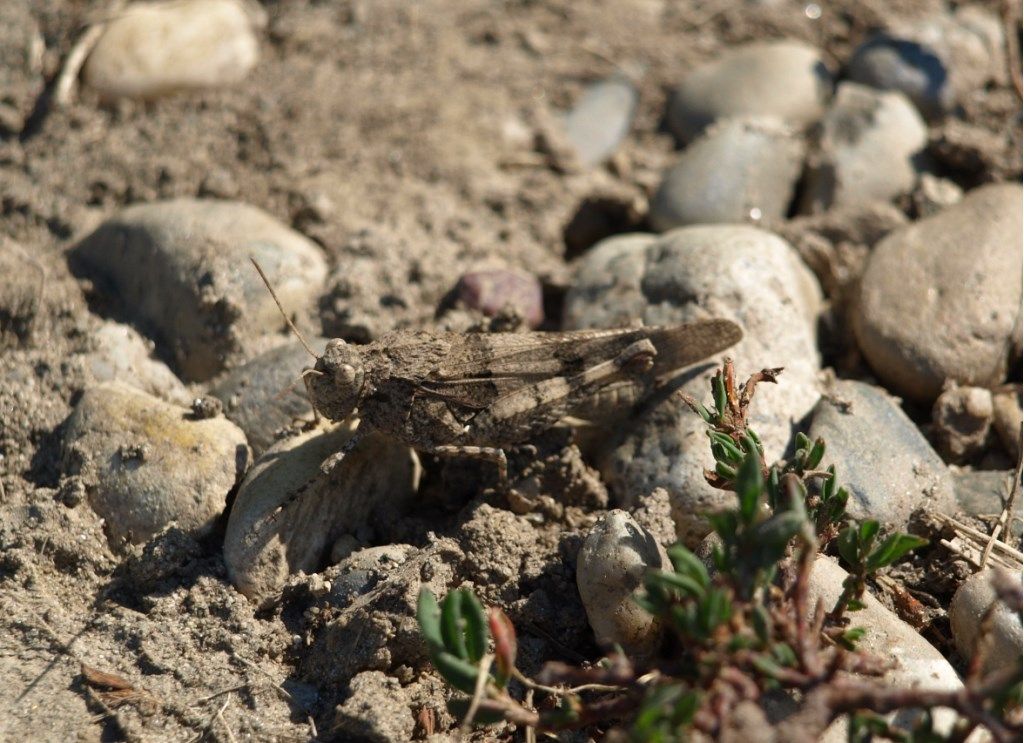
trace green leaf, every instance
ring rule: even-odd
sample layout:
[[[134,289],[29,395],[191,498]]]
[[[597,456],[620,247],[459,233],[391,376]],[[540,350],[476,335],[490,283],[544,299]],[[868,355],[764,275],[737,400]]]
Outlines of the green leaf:
[[[737,470],[734,468],[720,461],[717,461],[715,469],[718,475],[727,480],[734,480],[737,476]]]
[[[878,520],[868,519],[860,523],[858,537],[862,550],[869,546],[881,528]]]
[[[795,450],[808,450],[811,446],[811,441],[808,436],[801,432],[797,432],[795,439]]]
[[[449,593],[441,603],[441,630],[445,649],[456,657],[465,660],[469,657],[466,639],[463,629],[462,605],[464,597],[464,592],[457,590]]]
[[[770,616],[766,608],[760,604],[754,605],[751,617],[754,629],[760,641],[765,645],[769,642],[771,622]]]
[[[744,455],[742,450],[736,444],[732,438],[726,434],[716,431],[709,431],[709,436],[711,437],[713,444],[717,444],[723,451],[725,456],[730,462],[739,463],[743,460]]]
[[[739,502],[739,508],[740,518],[743,523],[750,524],[754,522],[758,513],[764,483],[759,456],[755,453],[748,452],[741,465],[737,474],[735,487]]]
[[[753,429],[747,427],[746,431],[746,435],[750,437],[754,441],[757,446],[759,452],[763,454],[763,445],[759,437]]]
[[[453,687],[468,694],[474,693],[479,672],[479,668],[471,663],[444,651],[432,654],[431,658],[440,675]]]
[[[851,567],[856,567],[859,562],[858,530],[854,527],[850,526],[843,529],[839,534],[836,540],[836,545],[840,555],[847,564]]]
[[[717,513],[709,514],[707,518],[713,529],[727,544],[735,535],[739,526],[738,518],[736,512],[732,511],[722,511]]]
[[[837,481],[835,467],[834,465],[830,465],[827,470],[831,475],[825,479],[822,485],[821,497],[823,501],[827,501],[831,499],[835,491]]]
[[[655,570],[649,572],[645,580],[645,585],[659,585],[680,590],[686,595],[696,598],[702,598],[705,594],[705,589],[700,583],[689,576],[673,572]]]
[[[719,418],[725,414],[727,402],[727,395],[724,380],[720,371],[712,379],[712,387],[716,411],[717,411]]]
[[[466,644],[469,660],[474,663],[478,663],[488,649],[489,631],[484,609],[475,595],[467,589],[462,589],[464,593],[462,607],[462,615],[465,622],[466,636]]]
[[[781,665],[791,667],[796,665],[797,661],[796,655],[792,648],[787,643],[775,643],[771,649],[772,655]]]
[[[420,591],[417,604],[417,618],[419,626],[431,652],[440,652],[444,647],[440,624],[440,610],[436,598],[429,588],[423,586]]]
[[[866,605],[858,599],[854,598],[849,601],[847,607],[847,611],[859,611],[865,609]]]
[[[847,649],[851,651],[856,650],[856,643],[862,639],[866,633],[865,628],[859,627],[854,627],[843,632],[838,639],[840,643]]]
[[[812,446],[806,460],[805,467],[810,470],[816,469],[822,460],[826,450],[826,445],[824,439],[819,437]]]
[[[706,565],[681,543],[676,543],[666,550],[676,572],[687,576],[696,581],[702,587],[706,587],[710,581]]]
[[[890,565],[911,551],[928,544],[928,540],[912,535],[901,533],[896,533],[887,537],[876,549],[871,552],[866,561],[867,572],[872,572]]]
[[[770,657],[765,655],[756,655],[751,661],[755,668],[764,674],[770,677],[774,677],[783,670],[781,665],[776,661]]]

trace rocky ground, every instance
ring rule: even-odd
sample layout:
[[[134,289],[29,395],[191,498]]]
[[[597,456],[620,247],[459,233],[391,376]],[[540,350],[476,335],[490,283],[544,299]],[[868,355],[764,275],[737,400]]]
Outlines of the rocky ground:
[[[1021,451],[1021,166],[1020,21],[1013,6],[906,0],[899,2],[423,2],[174,0],[140,11],[123,3],[9,0],[0,9],[0,740],[412,740],[453,731],[444,684],[431,672],[412,612],[421,584],[441,593],[464,584],[507,612],[519,630],[521,667],[597,659],[618,594],[594,576],[626,574],[663,559],[656,545],[638,549],[625,537],[697,545],[709,530],[701,514],[730,501],[701,476],[711,461],[701,421],[672,398],[652,401],[614,426],[552,432],[510,457],[520,499],[493,494],[490,468],[423,457],[381,435],[365,438],[342,464],[324,475],[319,465],[349,439],[350,426],[312,426],[299,374],[312,361],[287,329],[248,258],[254,255],[317,352],[333,336],[364,344],[395,328],[512,330],[600,328],[727,317],[742,326],[745,338],[728,352],[741,372],[785,366],[778,385],[759,390],[753,421],[771,458],[788,454],[796,430],[825,437],[857,514],[930,535],[934,545],[875,584],[876,649],[906,656],[892,683],[957,683],[988,602],[980,545],[1003,511]],[[1010,540],[987,560],[1020,571],[1019,498]],[[681,377],[684,390],[705,397],[711,362]],[[1020,653],[1020,626],[1008,615],[1001,629],[1006,658]],[[816,589],[827,595],[843,578],[829,562]]]

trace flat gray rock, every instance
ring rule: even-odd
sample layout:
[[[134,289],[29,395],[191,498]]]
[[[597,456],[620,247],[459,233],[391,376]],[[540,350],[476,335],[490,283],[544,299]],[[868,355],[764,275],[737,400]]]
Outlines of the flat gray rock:
[[[853,320],[857,340],[868,362],[887,386],[899,394],[927,403],[935,399],[947,378],[971,386],[989,387],[1003,382],[1014,340],[1020,334],[1022,263],[1020,240],[1022,229],[1021,186],[1012,182],[981,187],[968,193],[962,201],[934,215],[893,232],[874,247],[862,280]]]
[[[678,162],[668,171],[651,202],[649,218],[652,225],[658,231],[694,224],[756,223],[762,220],[780,220],[786,216],[796,183],[802,173],[805,148],[802,136],[779,120],[765,117],[729,118],[710,126],[684,150]]]
[[[667,115],[668,125],[680,141],[689,142],[714,121],[730,117],[753,115],[774,116],[797,128],[803,128],[819,119],[832,92],[833,78],[818,49],[793,39],[752,43],[727,49],[716,59],[687,72],[670,102]]]
[[[616,75],[588,87],[574,107],[565,117],[565,134],[581,165],[588,166],[599,164],[613,154],[629,131],[639,96],[634,85],[624,76]]]
[[[849,513],[860,519],[871,518],[897,529],[904,529],[912,513],[919,508],[951,514],[956,508],[952,478],[946,465],[893,398],[881,389],[865,383],[853,381],[836,382],[815,408],[808,435],[813,439],[823,437],[827,445],[825,465],[833,464],[837,467],[838,482],[850,491]]]

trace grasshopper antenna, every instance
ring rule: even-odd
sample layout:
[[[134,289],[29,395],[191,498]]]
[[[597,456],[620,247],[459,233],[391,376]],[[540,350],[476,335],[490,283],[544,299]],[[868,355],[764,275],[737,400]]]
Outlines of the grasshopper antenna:
[[[284,309],[265,273],[258,263],[255,258],[250,256],[251,261],[271,295],[284,319],[288,326],[298,339],[308,353],[315,359],[320,359],[312,349],[304,337],[300,332]]]

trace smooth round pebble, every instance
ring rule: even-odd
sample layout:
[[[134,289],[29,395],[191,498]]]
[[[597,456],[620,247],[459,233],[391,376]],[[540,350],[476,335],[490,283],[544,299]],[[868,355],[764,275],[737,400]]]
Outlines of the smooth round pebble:
[[[89,505],[104,520],[107,533],[113,545],[124,540],[142,543],[172,523],[195,537],[207,534],[251,460],[243,433],[231,422],[221,418],[194,421],[186,409],[172,405],[118,381],[87,388],[64,426],[63,457],[65,474],[81,476],[86,485]]]
[[[824,63],[819,49],[791,39],[746,44],[727,50],[717,59],[689,71],[670,101],[667,116],[668,125],[681,142],[688,142],[714,121],[728,117],[752,115],[774,116],[799,129],[818,121],[832,92],[832,75]]]
[[[1022,260],[1020,237],[1022,230],[1021,185],[1005,183],[981,187],[968,193],[962,201],[934,215],[893,232],[874,247],[864,274],[852,320],[858,343],[868,362],[887,386],[904,396],[929,403],[936,398],[947,378],[969,385],[987,387],[1003,382],[1021,310]]]
[[[958,101],[970,92],[982,88],[988,81],[1005,75],[1002,37],[998,20],[986,10],[975,7],[955,15],[937,15],[897,25],[892,29],[872,35],[855,49],[848,64],[847,75],[850,80],[884,90],[896,90],[904,92],[926,118],[935,119],[953,111]]]
[[[898,529],[904,529],[912,513],[921,507],[947,514],[954,512],[956,507],[951,476],[946,465],[893,398],[880,388],[857,381],[840,381],[835,383],[814,409],[809,435],[813,440],[821,436],[827,444],[826,462],[836,466],[839,485],[845,486],[852,495],[847,510],[857,519],[871,518]]]
[[[954,642],[962,659],[969,662],[979,650],[978,641],[981,634],[982,621],[994,603],[993,615],[988,626],[987,640],[980,650],[983,654],[983,673],[989,673],[1016,666],[1019,670],[1024,646],[1022,639],[1022,626],[1020,616],[997,597],[992,580],[1000,578],[990,570],[974,574],[961,585],[952,598],[948,612]],[[1022,576],[1019,572],[1015,575],[1004,573],[1001,579],[1017,586],[1021,585]]]
[[[823,117],[810,160],[800,208],[806,213],[822,212],[834,207],[859,206],[875,201],[889,201],[910,192],[914,187],[923,163],[923,154],[928,138],[927,128],[919,113],[905,96],[897,91],[887,92],[854,83],[846,82],[840,84],[830,107]]]
[[[266,23],[265,13],[257,4],[243,0],[164,0],[157,2],[136,2],[127,6],[106,23],[83,68],[84,81],[106,99],[125,97],[151,99],[181,91],[223,87],[240,82],[257,63],[259,52],[258,29]]]
[[[992,393],[988,389],[957,385],[951,382],[940,394],[932,408],[933,436],[937,450],[947,462],[963,463],[985,450],[994,414]]]
[[[515,311],[531,329],[537,327],[544,321],[543,292],[539,280],[530,273],[508,269],[482,269],[465,273],[456,284],[455,293],[460,303],[467,307],[482,312],[485,316],[492,317],[509,308]]]
[[[397,679],[376,669],[357,674],[348,685],[348,695],[343,704],[336,707],[331,732],[336,739],[358,741],[366,743],[395,743],[413,740],[415,721],[409,707],[414,703]]]
[[[632,82],[623,75],[616,75],[588,87],[572,109],[565,117],[565,136],[573,148],[580,164],[587,166],[597,165],[612,155],[629,132],[638,99],[638,93]]]
[[[163,362],[151,357],[152,342],[144,339],[132,326],[106,321],[89,337],[96,348],[84,356],[86,368],[96,382],[120,381],[169,402],[185,406],[190,404],[192,397],[183,383]]]
[[[666,174],[651,202],[649,217],[652,226],[659,231],[692,224],[741,223],[783,219],[787,213],[796,183],[802,172],[805,147],[802,137],[777,119],[759,117],[726,119],[710,126],[684,150],[678,162]]]
[[[868,590],[863,597],[864,608],[848,614],[852,627],[864,628],[866,632],[858,644],[858,650],[896,665],[874,680],[888,688],[899,689],[920,688],[942,690],[957,690],[963,687],[957,672],[937,649],[933,646],[916,630],[885,607]],[[812,610],[820,598],[827,611],[833,607],[843,590],[842,584],[849,574],[831,558],[820,554],[816,559],[808,583],[808,605]],[[934,720],[937,729],[949,731],[958,717],[950,710],[941,708],[934,711]],[[919,710],[907,709],[889,717],[902,727],[912,727],[921,714]],[[847,726],[845,717],[836,721],[830,729]]]
[[[288,313],[300,315],[313,308],[327,274],[326,261],[316,245],[258,208],[239,202],[190,199],[180,199],[132,206],[112,217],[74,247],[69,257],[74,270],[95,280],[99,289],[116,297],[124,314],[155,340],[186,381],[203,381],[280,341],[283,322],[276,305],[249,260],[252,256],[259,261]]]
[[[229,578],[238,590],[251,599],[261,600],[275,593],[291,574],[301,571],[311,573],[322,569],[326,558],[341,534],[357,532],[377,511],[400,511],[415,495],[420,473],[418,460],[411,450],[377,433],[369,433],[352,451],[325,473],[321,466],[352,437],[353,423],[334,426],[323,426],[277,443],[265,452],[248,473],[239,490],[229,516],[224,543],[224,556]]]
[[[598,643],[604,646],[620,644],[626,652],[645,656],[655,652],[662,635],[662,625],[636,603],[633,597],[642,584],[645,573],[651,569],[670,570],[671,564],[664,549],[652,535],[636,523],[625,511],[613,510],[595,525],[584,540],[577,558],[577,583],[584,608]]]
[[[296,340],[266,351],[248,362],[232,370],[211,389],[210,393],[224,404],[225,415],[244,431],[255,456],[259,456],[277,440],[275,432],[300,419],[310,419],[313,413],[301,375],[304,367],[312,366],[312,360],[300,342]],[[326,342],[325,338],[308,339],[314,350],[322,349]]]
[[[751,424],[761,437],[769,460],[782,456],[796,423],[811,410],[818,398],[819,358],[815,340],[815,327],[821,299],[819,285],[788,243],[769,232],[748,226],[691,226],[670,231],[661,236],[627,235],[602,241],[583,257],[565,300],[564,325],[567,329],[623,327],[638,320],[647,325],[664,325],[716,317],[734,321],[743,328],[744,338],[723,354],[734,359],[739,382],[765,367],[786,367],[777,385],[760,385],[752,406]],[[661,486],[668,491],[678,536],[692,547],[709,531],[704,514],[733,504],[734,495],[709,487],[702,473],[713,466],[704,421],[673,397],[654,405],[615,432],[597,454],[598,464],[620,507],[631,508],[638,498]],[[681,390],[703,401],[710,399],[710,378],[720,366],[722,354],[680,375]]]

